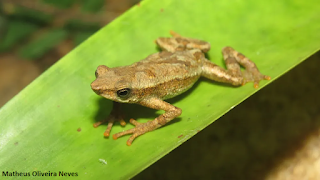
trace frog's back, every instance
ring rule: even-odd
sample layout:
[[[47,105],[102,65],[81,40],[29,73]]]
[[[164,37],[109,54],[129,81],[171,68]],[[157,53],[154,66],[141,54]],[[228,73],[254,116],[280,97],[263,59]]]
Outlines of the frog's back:
[[[201,74],[201,60],[196,58],[193,51],[185,51],[172,53],[164,51],[165,52],[156,53],[149,56],[145,59],[130,66],[135,68],[135,86],[140,89],[145,89],[147,93],[158,96],[159,98],[166,99],[173,97],[182,93],[192,87],[192,86],[199,78]]]

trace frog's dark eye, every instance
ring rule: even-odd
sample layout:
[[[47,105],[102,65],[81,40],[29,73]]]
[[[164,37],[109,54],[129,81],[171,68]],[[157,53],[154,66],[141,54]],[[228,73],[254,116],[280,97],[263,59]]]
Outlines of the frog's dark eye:
[[[131,90],[132,89],[126,88],[122,89],[121,89],[117,91],[118,98],[119,97],[122,99],[127,99],[129,97]]]
[[[98,73],[96,69],[95,74],[96,79],[98,77]]]

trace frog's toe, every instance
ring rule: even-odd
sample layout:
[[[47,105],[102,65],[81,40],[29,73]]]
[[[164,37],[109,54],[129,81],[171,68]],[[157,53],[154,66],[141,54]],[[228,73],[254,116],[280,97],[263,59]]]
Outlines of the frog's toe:
[[[151,121],[144,123],[140,123],[133,119],[130,119],[130,123],[134,125],[136,127],[122,132],[117,133],[113,135],[113,139],[115,139],[115,140],[120,137],[128,134],[132,134],[128,140],[127,141],[127,145],[130,146],[134,140],[136,138],[141,135],[153,130],[156,129],[156,123],[155,121]]]
[[[271,77],[266,75],[264,75],[264,79],[267,80],[271,80]]]
[[[125,120],[124,122],[124,117],[121,115],[120,115],[117,117],[117,121],[119,121],[121,126],[125,126],[126,124]]]
[[[134,133],[136,128],[132,128],[132,129],[127,130],[114,134],[113,137],[114,140],[118,139],[120,137],[125,135]]]
[[[254,82],[254,87],[255,89],[259,88],[259,82]]]
[[[103,124],[109,120],[107,119],[100,121],[93,124],[93,127],[96,128],[100,126],[102,124]]]
[[[126,145],[127,144],[128,146],[132,146],[131,145],[134,139],[140,135],[142,134],[137,133],[133,133],[132,137],[131,135],[130,137],[127,141]]]
[[[115,120],[114,118],[110,118],[109,122],[108,123],[107,129],[105,130],[104,135],[105,137],[109,137],[110,133],[111,130]]]
[[[109,137],[110,133],[111,130],[106,129],[106,131],[104,133],[104,137]]]
[[[242,83],[243,85],[249,82],[253,82],[254,84],[254,88],[258,88],[259,86],[259,82],[262,80],[270,80],[271,78],[272,77],[261,74],[258,70],[255,70],[251,71],[244,71],[243,74],[243,83]]]
[[[130,129],[122,132],[117,133],[113,135],[113,139],[115,139],[115,140],[120,137],[125,135],[134,133],[136,130],[136,128],[132,128],[134,129]],[[135,126],[137,126],[141,124],[142,123],[140,123],[135,120],[131,118],[130,121],[130,123],[134,125]]]
[[[112,122],[110,121],[114,122],[116,117],[113,115],[109,115],[106,119],[99,121],[93,124],[93,127],[96,128],[103,124],[107,123],[108,122]]]
[[[121,125],[121,126],[125,126],[126,124],[126,123],[123,118],[123,116],[119,114],[120,115],[110,115],[105,119],[101,121],[94,123],[93,126],[95,128],[99,127],[100,125],[108,122],[108,124],[107,128],[104,133],[105,138],[106,137],[109,137],[110,133],[111,130],[115,121],[119,121]]]
[[[132,118],[128,121],[135,126],[137,126],[142,123],[137,122],[135,119]]]
[[[259,75],[255,77],[254,78],[254,88],[256,88],[256,90],[259,86],[259,82],[263,80],[269,80],[272,78],[269,76],[267,76],[259,73]]]

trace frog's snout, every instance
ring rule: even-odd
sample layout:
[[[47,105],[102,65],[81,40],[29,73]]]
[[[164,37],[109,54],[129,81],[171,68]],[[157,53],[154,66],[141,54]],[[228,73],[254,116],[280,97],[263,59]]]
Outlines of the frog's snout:
[[[101,85],[100,87],[96,81],[94,81],[91,83],[91,87],[94,92],[99,95],[100,95],[102,90]]]

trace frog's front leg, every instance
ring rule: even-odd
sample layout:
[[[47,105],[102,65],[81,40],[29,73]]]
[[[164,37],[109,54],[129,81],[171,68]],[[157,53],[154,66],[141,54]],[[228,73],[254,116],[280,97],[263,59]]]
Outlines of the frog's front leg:
[[[123,120],[123,116],[121,112],[120,111],[120,103],[116,102],[113,101],[113,108],[109,116],[104,120],[94,123],[93,125],[95,128],[104,123],[108,122],[108,125],[106,131],[105,129],[104,136],[109,138],[110,132],[114,123],[114,121],[119,121],[122,126],[125,126],[126,124],[127,123]]]
[[[149,121],[145,123],[139,123],[133,119],[130,119],[130,123],[132,123],[136,127],[122,132],[117,133],[113,135],[113,138],[116,139],[124,135],[131,134],[133,135],[127,140],[127,145],[130,146],[135,138],[147,132],[152,131],[164,125],[168,122],[177,117],[181,114],[181,109],[174,106],[158,98],[150,98],[140,102],[141,105],[151,108],[159,110],[163,110],[166,112],[165,113],[159,116],[152,121]]]
[[[202,72],[202,76],[220,82],[229,83],[236,86],[243,85],[249,82],[254,82],[254,88],[258,88],[260,81],[264,79],[268,80],[272,79],[268,76],[261,74],[257,67],[255,63],[250,60],[242,54],[236,51],[230,47],[225,47],[222,51],[223,57],[227,66],[227,70],[226,70],[207,60],[203,57]],[[245,68],[245,72],[241,72],[240,65],[241,65]]]

